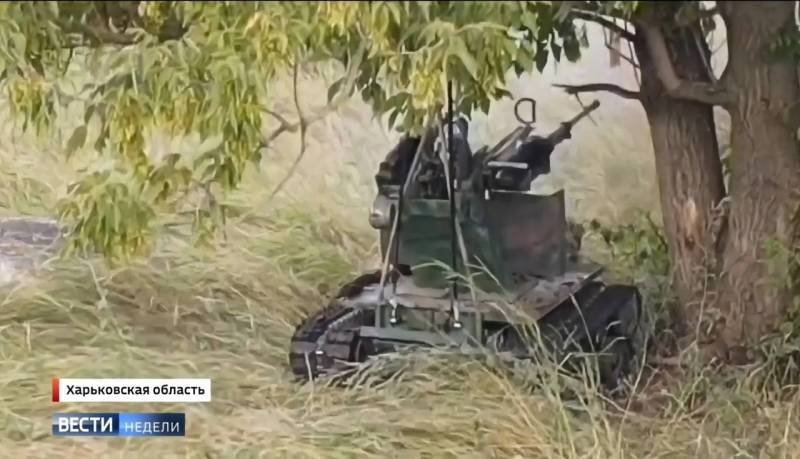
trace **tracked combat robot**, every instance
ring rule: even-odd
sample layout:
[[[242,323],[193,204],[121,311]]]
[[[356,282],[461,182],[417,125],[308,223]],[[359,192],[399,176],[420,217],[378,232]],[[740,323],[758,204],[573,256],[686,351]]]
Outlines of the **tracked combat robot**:
[[[518,359],[530,358],[542,346],[559,355],[603,355],[599,378],[607,387],[614,388],[632,371],[642,344],[641,297],[636,286],[607,284],[600,278],[603,268],[580,255],[580,238],[571,239],[563,190],[548,195],[530,192],[533,179],[550,172],[550,156],[557,144],[571,137],[571,128],[600,105],[597,101],[548,135],[535,135],[536,101],[521,98],[513,108],[520,124],[496,145],[473,152],[468,144],[466,118],[454,119],[449,89],[447,119],[417,137],[405,136],[387,155],[375,177],[378,191],[369,218],[371,226],[380,232],[382,267],[343,286],[326,307],[299,324],[291,341],[289,363],[295,376],[301,380],[348,373],[371,357],[410,346],[489,350]],[[528,104],[532,110],[525,120],[520,111]]]

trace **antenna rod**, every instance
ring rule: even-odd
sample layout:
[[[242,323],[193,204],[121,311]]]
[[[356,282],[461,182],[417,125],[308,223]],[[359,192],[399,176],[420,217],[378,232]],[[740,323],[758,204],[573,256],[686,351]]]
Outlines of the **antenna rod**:
[[[393,249],[393,263],[392,270],[399,274],[400,236],[402,229],[402,214],[404,204],[405,184],[404,182],[399,188],[396,215],[397,221],[397,236],[394,242],[394,247],[388,247],[388,251]],[[408,159],[407,155],[403,155],[401,162],[402,170],[408,171],[407,173],[409,178],[413,172],[407,163],[408,163]],[[397,294],[397,287],[399,275],[392,275],[392,282],[393,294]],[[420,143],[415,154],[419,154],[419,150],[421,149],[426,136],[423,134],[420,139]]]
[[[452,80],[448,80],[447,92],[448,114],[448,142],[447,146],[448,152],[448,173],[449,179],[448,181],[450,205],[451,243],[451,257],[453,270],[458,272],[457,259],[457,228],[456,207],[454,189],[455,175],[454,166],[455,162],[453,105]],[[452,292],[452,299],[457,301],[457,279],[453,278],[451,286]]]

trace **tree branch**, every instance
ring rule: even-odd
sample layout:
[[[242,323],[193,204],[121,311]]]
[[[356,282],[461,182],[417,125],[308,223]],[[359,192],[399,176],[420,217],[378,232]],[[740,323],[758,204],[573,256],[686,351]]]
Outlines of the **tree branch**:
[[[304,118],[298,109],[298,114],[302,119],[290,124],[287,118],[273,110],[265,110],[266,113],[277,119],[280,126],[271,132],[262,143],[261,148],[267,148],[277,137],[286,132],[297,132],[303,123],[307,127],[321,120],[336,110],[347,100],[347,96],[351,93],[358,75],[356,69],[361,63],[366,48],[362,45],[359,50],[353,63],[348,70],[347,76],[338,97],[330,103],[321,108],[320,110]]]
[[[675,18],[676,24],[680,27],[685,27],[700,20],[710,18],[720,13],[718,6],[707,9],[701,9],[698,5],[689,6],[695,14],[684,14],[678,13]],[[685,10],[681,8],[681,12],[685,12]]]
[[[82,22],[71,21],[69,25],[66,29],[76,31],[96,45],[101,45],[108,44],[112,45],[125,46],[133,44],[139,40],[135,35],[118,32],[111,30],[106,24],[98,25],[92,25]]]
[[[677,75],[669,54],[664,37],[659,27],[653,24],[641,23],[640,28],[643,35],[657,75],[668,95],[676,98],[700,102],[712,105],[726,105],[732,101],[732,94],[721,85],[712,83],[687,81],[682,79]]]
[[[606,83],[593,83],[591,84],[578,85],[556,84],[552,86],[565,90],[566,94],[575,95],[587,92],[596,92],[603,91],[611,93],[627,99],[636,100],[640,100],[640,92],[626,89],[614,84]]]
[[[267,202],[271,201],[281,190],[294,174],[300,162],[306,153],[307,145],[306,137],[308,122],[303,115],[298,93],[298,82],[299,66],[296,60],[295,61],[293,72],[293,98],[296,110],[298,111],[300,135],[300,151],[290,167],[289,171],[270,194],[267,199]]]
[[[297,123],[289,124],[285,117],[273,111],[266,111],[279,121],[281,125],[270,134],[262,145],[265,149],[272,141],[284,132],[293,132],[300,129],[300,151],[290,167],[286,175],[270,194],[267,199],[268,203],[278,193],[295,172],[306,151],[306,133],[308,126],[322,119],[337,109],[343,102],[347,100],[355,85],[358,74],[358,68],[361,64],[366,51],[366,42],[362,42],[355,54],[347,69],[344,83],[342,88],[335,100],[328,104],[319,111],[308,117],[304,116],[299,99],[297,83],[299,69],[296,61],[293,76],[293,98],[299,120]]]
[[[281,125],[282,126],[286,125],[290,125],[293,124],[289,122],[284,116],[279,113],[269,109],[265,109],[264,111],[278,120]]]
[[[630,64],[634,69],[639,69],[640,66],[635,61],[633,58],[624,54],[618,49],[614,48],[613,44],[606,43],[605,46],[610,52],[618,58],[623,60]],[[618,66],[619,62],[617,61],[614,66]]]
[[[641,86],[641,70],[639,65],[633,65],[634,76],[636,81],[637,85]],[[634,61],[633,57],[637,55],[636,54],[634,47],[633,41],[628,41],[627,43],[628,47],[629,55],[632,62]],[[626,29],[628,24],[626,22]]]
[[[151,30],[147,28],[144,19],[138,15],[138,2],[118,2],[111,9],[104,7],[98,10],[93,3],[89,12],[80,19],[68,18],[58,20],[56,24],[67,34],[78,35],[77,40],[68,42],[63,46],[69,49],[80,47],[96,47],[108,45],[119,46],[129,46],[140,42],[148,34],[156,37],[159,42],[181,39],[188,30],[177,16],[174,10],[170,11],[164,22],[158,30]],[[123,23],[118,26],[113,23],[118,20]],[[131,26],[140,29],[129,32]]]
[[[569,14],[574,18],[596,23],[610,30],[629,41],[633,41],[636,37],[635,33],[628,30],[616,23],[613,18],[608,18],[593,12],[584,10],[572,9]]]
[[[718,82],[712,68],[710,61],[710,51],[708,46],[699,29],[691,29],[690,33],[692,34],[695,45],[701,58],[708,77],[713,84],[717,84]]]

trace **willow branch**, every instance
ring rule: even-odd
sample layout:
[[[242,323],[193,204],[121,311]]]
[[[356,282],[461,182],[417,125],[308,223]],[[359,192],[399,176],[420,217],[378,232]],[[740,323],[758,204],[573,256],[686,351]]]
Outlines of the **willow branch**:
[[[263,149],[284,132],[291,132],[300,131],[300,151],[290,167],[286,175],[269,195],[267,202],[271,201],[275,197],[294,174],[306,151],[306,133],[308,126],[321,120],[334,111],[347,100],[355,85],[358,74],[358,69],[366,51],[366,44],[362,42],[347,70],[343,87],[335,99],[320,110],[307,117],[303,115],[298,93],[297,82],[299,71],[297,63],[295,63],[293,77],[293,97],[298,116],[298,122],[289,124],[284,116],[271,111],[267,112],[280,121],[281,125],[270,134],[262,145]]]
[[[110,9],[105,6],[98,8],[96,4],[90,4],[89,12],[80,20],[69,18],[63,19],[57,18],[53,20],[66,35],[77,35],[74,40],[70,40],[63,44],[64,48],[71,49],[83,47],[99,47],[107,45],[118,46],[127,46],[139,43],[148,35],[154,36],[159,42],[182,39],[185,35],[188,29],[176,15],[174,11],[170,11],[163,24],[158,30],[147,30],[144,19],[138,13],[138,2],[117,2]],[[125,22],[118,27],[114,24],[115,20],[121,20]]]
[[[269,109],[265,109],[264,112],[277,119],[281,126],[288,125],[286,126],[293,124],[288,121],[289,120],[279,113]]]
[[[298,78],[299,70],[297,61],[295,61],[293,72],[293,99],[299,117],[300,143],[300,149],[298,154],[284,177],[270,194],[267,199],[267,202],[271,201],[274,196],[278,194],[283,187],[291,178],[294,174],[299,164],[306,153],[307,143],[306,137],[308,122],[303,115],[298,93]]]
[[[111,30],[105,26],[95,26],[84,23],[71,21],[69,24],[65,24],[63,28],[74,33],[79,33],[82,37],[87,39],[95,45],[110,45],[125,46],[134,44],[141,40],[140,36],[135,35],[122,32],[116,32]]]

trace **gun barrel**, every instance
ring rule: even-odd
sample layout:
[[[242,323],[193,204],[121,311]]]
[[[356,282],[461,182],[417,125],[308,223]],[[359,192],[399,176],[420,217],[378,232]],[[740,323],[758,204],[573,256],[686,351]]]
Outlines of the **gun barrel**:
[[[589,115],[593,111],[599,107],[600,103],[597,99],[585,108],[578,114],[572,119],[568,122],[570,125],[574,125],[583,118]]]
[[[565,122],[558,128],[548,135],[548,139],[555,144],[559,143],[568,137],[572,127],[582,119],[587,116],[593,111],[599,107],[600,101],[596,100],[586,107],[579,113],[571,119]]]

